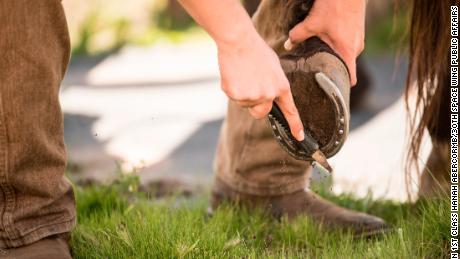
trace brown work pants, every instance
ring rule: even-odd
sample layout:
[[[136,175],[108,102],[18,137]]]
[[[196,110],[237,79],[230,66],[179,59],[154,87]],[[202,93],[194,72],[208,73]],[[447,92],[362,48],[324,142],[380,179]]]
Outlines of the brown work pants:
[[[74,227],[76,218],[74,194],[70,185],[64,176],[66,157],[63,135],[63,126],[62,115],[58,99],[59,87],[65,72],[69,58],[69,38],[63,9],[59,0],[0,0],[0,194],[0,248],[21,246],[51,235],[70,231]],[[298,161],[292,158],[280,148],[273,137],[266,120],[254,120],[247,111],[230,102],[228,112],[228,116],[223,126],[216,159],[216,175],[237,190],[258,195],[275,195],[293,192],[306,187],[308,180],[309,163]],[[263,37],[279,43],[275,36],[280,32]],[[268,11],[258,16],[267,20]],[[272,23],[260,22],[268,27]]]
[[[69,60],[70,48],[68,31],[62,6],[60,0],[0,0],[0,248],[15,247],[30,243],[51,235],[70,231],[75,224],[76,215],[74,195],[71,186],[64,176],[66,157],[63,135],[63,120],[58,98],[59,88]]]
[[[246,109],[240,107],[232,101],[228,106],[228,111],[226,119],[221,130],[215,162],[216,177],[238,191],[249,194],[264,196],[277,195],[291,193],[306,188],[308,183],[309,171],[311,168],[307,162],[295,160],[279,146],[272,134],[268,121],[264,120],[256,120],[252,118]]]

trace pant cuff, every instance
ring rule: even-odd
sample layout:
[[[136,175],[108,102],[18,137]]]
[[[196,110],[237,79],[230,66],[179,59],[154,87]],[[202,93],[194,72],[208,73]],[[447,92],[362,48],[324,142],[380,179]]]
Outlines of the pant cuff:
[[[15,239],[0,239],[0,249],[12,248],[27,245],[38,241],[44,238],[55,235],[70,232],[76,225],[76,217],[64,222],[56,224],[44,226],[33,231],[22,237]]]

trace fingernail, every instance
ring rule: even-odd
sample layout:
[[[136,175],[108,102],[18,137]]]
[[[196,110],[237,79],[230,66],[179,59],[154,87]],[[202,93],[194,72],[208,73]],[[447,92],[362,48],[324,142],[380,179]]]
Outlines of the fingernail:
[[[293,46],[293,45],[290,39],[289,38],[285,41],[284,46],[284,48],[288,51],[292,50]]]
[[[303,130],[301,130],[300,132],[299,130],[300,141],[303,141],[305,138],[305,134]]]

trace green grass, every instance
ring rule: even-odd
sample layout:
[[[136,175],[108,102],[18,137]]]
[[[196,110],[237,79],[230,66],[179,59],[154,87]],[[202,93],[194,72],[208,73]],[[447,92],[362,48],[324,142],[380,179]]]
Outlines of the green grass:
[[[95,186],[87,187],[77,187],[78,225],[72,236],[72,249],[75,258],[266,258],[409,258],[447,258],[449,234],[449,203],[447,199],[428,202],[421,202],[415,205],[401,204],[385,201],[375,201],[370,198],[358,199],[345,195],[339,196],[323,195],[341,205],[383,217],[394,226],[394,230],[386,235],[374,240],[355,239],[348,233],[336,231],[328,231],[316,225],[306,218],[300,218],[291,223],[284,219],[279,221],[268,218],[260,211],[251,211],[226,205],[210,216],[206,212],[208,204],[206,194],[199,194],[190,198],[176,197],[154,199],[136,191],[136,179],[128,178],[108,187]]]

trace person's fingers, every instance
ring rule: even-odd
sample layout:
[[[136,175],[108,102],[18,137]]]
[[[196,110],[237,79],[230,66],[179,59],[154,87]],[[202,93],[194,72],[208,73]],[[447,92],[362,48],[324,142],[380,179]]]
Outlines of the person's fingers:
[[[290,51],[295,48],[296,44],[292,43],[291,39],[289,37],[284,43],[284,47],[286,51]]]
[[[356,64],[357,54],[354,52],[350,50],[353,48],[346,47],[337,43],[336,41],[331,40],[331,37],[327,34],[325,34],[320,36],[321,40],[328,44],[334,51],[335,52],[341,57],[348,69],[349,74],[350,78],[350,84],[351,86],[355,86],[357,82],[356,68]]]
[[[292,134],[298,141],[302,141],[305,137],[304,128],[297,109],[294,103],[294,101],[291,93],[292,92],[288,91],[275,100],[281,110],[287,121],[289,125]]]
[[[272,107],[272,103],[270,100],[269,102],[265,102],[254,106],[249,108],[248,109],[250,114],[256,119],[261,119],[267,116],[270,111],[271,111]]]
[[[312,37],[317,36],[323,41],[336,51],[343,59],[349,71],[350,75],[350,82],[352,86],[356,85],[357,81],[356,70],[356,57],[354,57],[347,52],[342,50],[340,46],[335,46],[335,42],[331,39],[327,33],[318,33],[315,31],[322,31],[315,24],[315,20],[308,15],[305,20],[295,26],[289,33],[289,37],[284,44],[284,48],[288,51],[292,50],[298,44]]]
[[[229,99],[233,101],[241,107],[245,108],[249,108],[257,105],[261,103],[267,101],[261,97],[257,99],[250,97],[249,97],[240,90],[239,91],[234,89],[230,87],[226,87],[226,88],[222,87],[223,90]]]
[[[236,101],[236,103],[240,106],[244,108],[250,108],[255,106],[259,104],[260,102],[261,101],[249,100],[244,100],[242,101]]]
[[[353,58],[348,62],[347,61],[347,65],[349,69],[351,81],[351,85],[352,87],[356,85],[357,84],[356,65],[356,60],[357,59]]]
[[[289,33],[289,37],[284,44],[285,49],[288,51],[292,50],[297,44],[302,42],[311,37],[315,36],[316,33],[314,31],[312,25],[311,27],[312,20],[307,16],[304,21],[301,22],[291,29]]]
[[[337,53],[341,56],[344,61],[346,66],[347,66],[350,76],[350,80],[351,86],[355,86],[357,82],[356,67],[356,58],[354,55],[350,54],[346,53],[348,52],[338,50]]]

